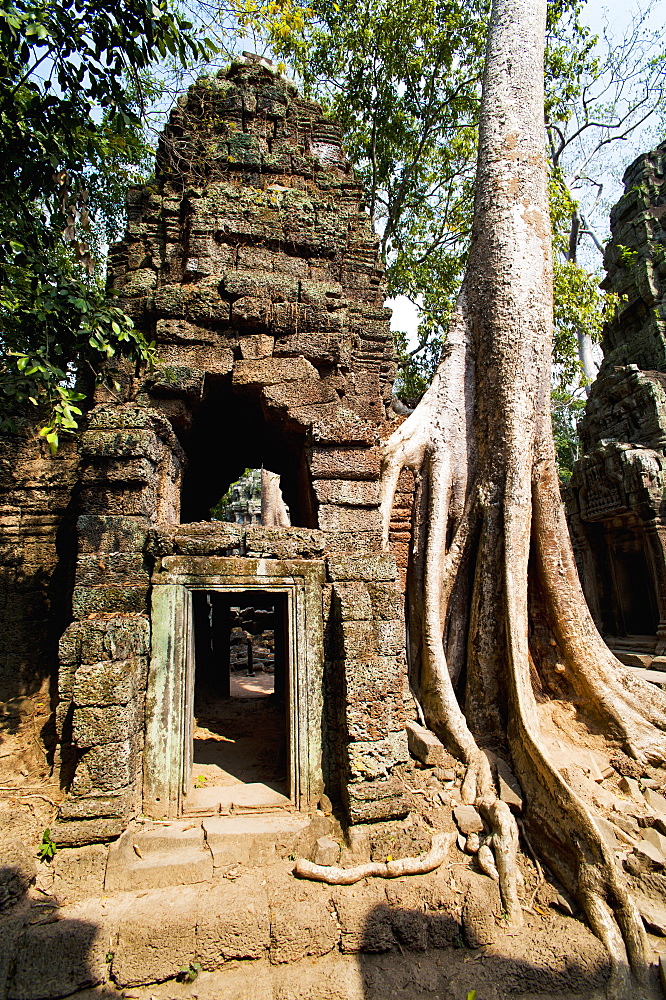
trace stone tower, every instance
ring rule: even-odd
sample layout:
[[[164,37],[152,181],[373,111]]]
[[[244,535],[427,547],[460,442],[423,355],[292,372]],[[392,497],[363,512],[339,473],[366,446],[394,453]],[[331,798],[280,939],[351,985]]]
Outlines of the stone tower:
[[[160,141],[155,182],[128,192],[128,233],[111,254],[111,279],[123,306],[156,347],[158,362],[151,371],[109,370],[108,388],[99,390],[80,443],[76,491],[77,551],[71,621],[60,642],[57,720],[67,797],[59,813],[58,842],[79,843],[115,836],[139,812],[159,819],[224,807],[192,784],[194,705],[200,671],[217,669],[228,645],[229,609],[241,596],[280,620],[281,680],[286,716],[286,796],[295,810],[312,810],[323,796],[334,801],[350,823],[394,818],[408,811],[398,772],[408,755],[404,726],[407,691],[402,601],[393,557],[380,551],[378,499],[379,441],[391,431],[390,402],[395,364],[376,238],[362,203],[362,190],[341,150],[339,130],[288,81],[260,61],[249,60],[216,77],[199,80],[180,100]],[[272,528],[210,521],[210,510],[247,467],[278,473],[293,526]]]
[[[666,143],[636,159],[624,175],[625,193],[611,213],[612,237],[604,261],[608,274],[602,286],[622,297],[615,318],[605,328],[603,344],[604,362],[591,390],[579,430],[584,454],[575,467],[565,499],[581,579],[595,622],[622,660],[635,666],[666,663],[666,465]]]

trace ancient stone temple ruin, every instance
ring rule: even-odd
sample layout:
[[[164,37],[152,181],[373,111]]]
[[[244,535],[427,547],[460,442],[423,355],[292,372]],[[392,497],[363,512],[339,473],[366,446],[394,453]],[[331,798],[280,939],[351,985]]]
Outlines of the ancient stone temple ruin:
[[[57,669],[57,761],[67,793],[58,817],[57,842],[75,844],[115,837],[138,814],[158,819],[285,803],[304,811],[328,797],[351,823],[405,816],[407,809],[394,769],[406,760],[404,622],[394,557],[380,552],[378,500],[378,443],[391,430],[389,409],[395,364],[377,242],[362,202],[362,190],[341,150],[339,131],[279,73],[252,60],[194,85],[180,100],[160,141],[155,182],[128,192],[128,235],[111,253],[111,279],[125,310],[156,345],[159,361],[152,371],[113,370],[90,411],[82,434],[51,459],[32,438],[5,451],[2,501],[8,542],[3,585],[16,596],[2,609],[15,642],[2,682],[9,689]],[[247,467],[278,474],[291,527],[234,524],[211,520],[211,510]],[[254,706],[241,696],[234,710],[234,689],[248,693],[254,679],[237,640],[231,657],[231,634],[242,626],[251,640],[270,634],[270,666]],[[242,750],[244,779],[225,786],[213,774],[241,766],[216,752],[235,741]],[[243,613],[270,626],[243,626]],[[220,700],[226,710],[211,717],[211,706]]]
[[[604,360],[598,377],[592,385],[584,418],[579,428],[584,455],[575,466],[569,490],[565,494],[569,522],[581,580],[596,624],[620,658],[633,665],[666,665],[666,492],[666,143],[637,159],[624,174],[625,194],[611,212],[612,239],[604,258],[608,273],[603,286],[622,297],[615,319],[606,326],[603,344]]]

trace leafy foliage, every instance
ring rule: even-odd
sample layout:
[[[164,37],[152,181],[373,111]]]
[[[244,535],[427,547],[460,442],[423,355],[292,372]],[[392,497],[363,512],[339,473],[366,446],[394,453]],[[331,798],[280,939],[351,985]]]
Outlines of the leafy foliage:
[[[463,273],[471,229],[480,88],[489,2],[481,0],[461,4],[442,0],[362,0],[343,0],[332,5],[325,0],[308,0],[297,23],[292,2],[241,0],[243,26],[262,27],[274,54],[290,61],[302,78],[307,91],[323,101],[342,126],[345,145],[364,184],[370,216],[380,235],[390,295],[404,294],[419,304],[420,320],[416,345],[408,348],[404,333],[396,337],[402,368],[399,390],[412,403],[427,387],[448,327]],[[580,74],[594,72],[593,37],[579,22],[579,4],[573,0],[549,4],[549,41],[547,53],[547,114],[552,122],[565,122],[581,92]],[[564,377],[572,377],[575,364],[575,324],[589,318],[593,305],[592,283],[580,268],[561,268],[556,292],[564,296],[558,304],[556,358]],[[553,214],[564,236],[569,232],[573,202],[563,197],[561,180],[552,191],[560,196]],[[586,317],[572,313],[582,287],[585,291]]]
[[[151,64],[169,53],[182,61],[209,56],[211,44],[195,40],[189,23],[169,8],[167,0],[132,0],[122,5],[105,0],[0,0],[0,299],[0,428],[12,427],[25,406],[36,406],[45,422],[42,432],[53,449],[61,432],[75,429],[84,395],[76,383],[83,367],[97,376],[103,361],[119,353],[136,361],[151,361],[153,350],[129,319],[104,293],[103,244],[119,226],[121,197],[131,172],[149,156],[140,120]]]
[[[39,860],[51,862],[57,851],[57,845],[51,836],[50,829],[46,828],[43,832],[42,839],[38,852]]]
[[[401,368],[396,390],[407,403],[414,406],[430,382],[447,331],[463,273],[470,234],[481,70],[490,3],[480,0],[460,4],[439,0],[338,0],[260,0],[233,0],[232,7],[244,30],[263,35],[273,55],[292,64],[310,94],[321,100],[342,125],[345,146],[364,185],[370,217],[378,232],[391,296],[403,294],[419,305],[420,321],[414,345],[403,331],[395,336]],[[576,0],[558,0],[549,4],[546,58],[546,119],[551,155],[551,210],[554,232],[555,280],[554,374],[560,394],[553,407],[560,408],[588,385],[579,357],[583,345],[599,340],[605,310],[614,306],[598,289],[598,277],[576,260],[576,247],[583,234],[593,234],[571,191],[583,182],[595,186],[585,169],[589,157],[632,130],[645,112],[661,100],[663,81],[638,17],[615,55],[607,38],[608,57],[600,57],[597,37],[580,22],[582,4]],[[576,150],[579,162],[572,177],[565,176],[562,165]]]

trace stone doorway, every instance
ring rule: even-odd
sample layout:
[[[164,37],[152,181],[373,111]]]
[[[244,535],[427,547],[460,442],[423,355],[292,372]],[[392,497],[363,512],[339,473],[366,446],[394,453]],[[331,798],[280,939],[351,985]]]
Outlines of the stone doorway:
[[[287,594],[254,590],[241,592],[197,591],[192,594],[195,651],[192,767],[187,793],[186,811],[224,809],[231,804],[248,807],[277,803],[274,792],[291,801],[289,774],[289,643]]]
[[[146,699],[146,736],[144,758],[143,811],[152,818],[174,818],[185,814],[251,810],[290,806],[306,810],[322,791],[321,755],[323,639],[322,598],[324,567],[321,562],[197,556],[164,560],[164,574],[157,570],[154,578],[166,581],[153,586],[151,658]],[[269,611],[273,618],[273,691],[249,692],[252,680],[236,649],[230,645],[233,617],[250,608],[257,618]],[[252,736],[267,720],[260,713],[272,716],[272,773],[261,772],[261,760],[239,762],[244,747],[267,758],[268,732],[253,743]],[[210,744],[243,739],[235,760]],[[231,671],[232,654],[239,669]],[[252,647],[259,660],[259,642]],[[209,731],[197,735],[197,726]],[[232,697],[232,682],[239,695]]]
[[[622,634],[638,636],[655,636],[659,621],[652,575],[645,553],[645,544],[642,538],[617,538],[611,550],[611,563],[616,611],[616,619]]]

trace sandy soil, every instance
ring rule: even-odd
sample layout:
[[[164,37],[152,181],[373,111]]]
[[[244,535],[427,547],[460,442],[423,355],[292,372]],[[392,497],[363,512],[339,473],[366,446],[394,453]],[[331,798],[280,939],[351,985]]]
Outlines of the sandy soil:
[[[193,782],[210,786],[260,782],[286,794],[287,763],[286,742],[286,708],[256,689],[268,683],[273,684],[272,675],[258,674],[254,677],[239,676],[231,679],[245,695],[228,699],[203,699],[195,706],[194,753]]]

